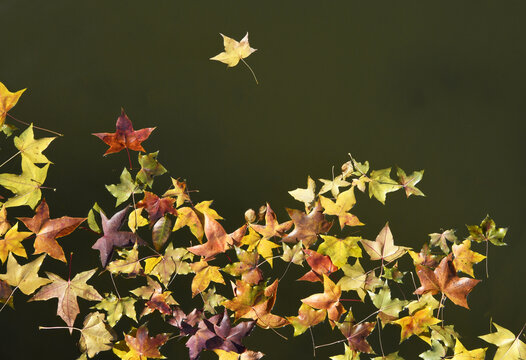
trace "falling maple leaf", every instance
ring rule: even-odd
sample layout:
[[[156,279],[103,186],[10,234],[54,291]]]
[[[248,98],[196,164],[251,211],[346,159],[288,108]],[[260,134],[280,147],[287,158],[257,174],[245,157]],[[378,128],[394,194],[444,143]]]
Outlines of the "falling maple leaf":
[[[125,274],[130,277],[134,277],[144,271],[138,257],[138,245],[136,242],[131,250],[127,249],[117,250],[118,256],[122,257],[122,259],[118,259],[113,261],[109,263],[106,269],[116,275],[119,274]]]
[[[252,69],[244,59],[250,55],[257,50],[250,47],[248,39],[248,31],[244,38],[239,42],[233,39],[222,34],[220,34],[223,38],[224,45],[225,51],[209,59],[219,61],[225,63],[229,67],[233,67],[237,65],[241,61],[246,65],[251,72],[257,84],[258,82],[256,76]]]
[[[33,127],[32,123],[23,133],[18,136],[14,138],[14,144],[21,154],[21,155],[29,160],[33,163],[50,163],[46,156],[42,154],[42,151],[46,149],[49,145],[56,137],[49,137],[38,139],[34,139]]]
[[[380,291],[376,294],[370,291],[368,292],[371,299],[373,303],[379,311],[377,316],[381,321],[383,326],[388,323],[399,318],[399,312],[410,302],[405,300],[393,299],[391,297],[391,293],[390,289],[386,282]]]
[[[252,227],[249,229],[249,233],[242,237],[241,244],[248,245],[248,251],[252,251],[255,250],[268,262],[271,267],[273,266],[273,254],[272,250],[280,246],[264,237],[261,237]]]
[[[117,208],[120,204],[129,199],[132,194],[137,194],[142,193],[142,191],[132,178],[127,168],[124,168],[120,176],[120,184],[104,185],[107,189],[116,199],[116,206]]]
[[[471,350],[467,350],[463,345],[457,338],[454,350],[454,355],[452,360],[485,360],[485,355],[487,348],[482,348]],[[498,359],[495,356],[494,359]],[[526,350],[525,353],[526,356]]]
[[[298,316],[291,316],[286,318],[294,328],[294,336],[298,336],[305,332],[308,328],[316,325],[320,323],[325,320],[326,316],[326,311],[323,309],[317,310],[308,305],[304,303],[300,306],[298,312]]]
[[[289,242],[289,243],[301,241],[305,247],[309,247],[315,244],[318,238],[318,234],[322,234],[328,232],[332,226],[332,222],[327,221],[323,213],[323,209],[318,201],[308,214],[302,211],[294,209],[286,209],[294,224],[294,229],[288,234],[281,239],[284,242]]]
[[[284,236],[286,231],[291,227],[293,223],[292,221],[288,221],[281,224],[278,223],[277,218],[274,212],[268,203],[266,204],[265,221],[265,226],[261,225],[253,224],[250,225],[253,229],[263,236],[264,238],[269,239],[275,236],[280,238]]]
[[[340,227],[343,231],[344,226],[354,226],[363,225],[356,216],[347,212],[355,205],[356,201],[354,193],[354,185],[351,188],[339,194],[335,202],[329,199],[322,196],[319,196],[321,204],[324,209],[324,214],[338,216],[339,220]]]
[[[41,192],[40,188],[47,176],[47,172],[49,167],[49,163],[41,168],[34,164],[27,158],[23,157],[21,163],[22,171],[21,175],[11,174],[5,173],[0,175],[0,184],[7,189],[15,194],[15,196],[9,198],[4,204],[5,208],[10,207],[29,205],[33,210],[41,198]]]
[[[325,235],[320,235],[324,241],[318,248],[317,252],[329,256],[336,267],[341,267],[347,263],[347,259],[351,256],[357,258],[362,257],[362,253],[361,249],[358,245],[358,243],[361,239],[361,237],[355,237],[351,236],[341,239],[333,236]]]
[[[323,275],[329,275],[338,270],[338,267],[334,265],[329,256],[321,254],[315,251],[308,249],[304,249],[305,258],[307,262],[312,269],[297,280],[309,281],[312,282],[323,281]]]
[[[471,250],[470,251],[471,244],[471,240],[467,239],[460,244],[454,244],[452,248],[454,256],[453,263],[454,267],[459,271],[462,271],[474,278],[473,265],[481,261],[487,257]]]
[[[112,293],[104,295],[106,296],[96,305],[92,307],[99,310],[105,310],[108,314],[107,321],[108,319],[108,324],[112,327],[114,327],[123,315],[137,322],[135,307],[136,299],[131,297],[125,297],[121,298],[116,296]]]
[[[190,247],[187,250],[197,255],[202,256],[206,260],[213,258],[217,254],[225,252],[233,243],[233,239],[229,236],[221,225],[209,215],[205,213],[204,216],[205,220],[204,231],[208,241],[203,244]]]
[[[206,214],[214,220],[219,220],[223,219],[214,209],[210,208],[213,201],[209,200],[207,201],[203,201],[191,207],[181,207],[177,209],[177,218],[172,231],[177,231],[186,225],[201,244],[202,238],[204,234],[204,214]]]
[[[401,330],[400,343],[408,338],[413,335],[419,335],[426,331],[428,327],[432,325],[436,324],[441,321],[433,316],[433,313],[431,307],[425,307],[422,309],[417,311],[413,314],[392,322],[401,326]]]
[[[386,195],[387,193],[395,191],[401,188],[402,186],[392,179],[390,177],[391,168],[385,168],[387,169],[377,170],[371,171],[369,185],[369,196],[372,197],[373,196],[383,204],[385,205]]]
[[[92,249],[99,250],[101,262],[103,267],[106,267],[111,259],[111,256],[115,247],[122,247],[133,246],[135,242],[142,243],[142,241],[136,234],[129,232],[119,231],[128,210],[128,207],[114,214],[112,218],[108,219],[102,211],[100,214],[101,216],[104,235],[98,239],[92,247]]]
[[[300,300],[304,303],[314,308],[319,309],[323,309],[327,310],[329,322],[333,328],[336,321],[337,322],[342,314],[346,312],[339,300],[341,296],[341,290],[340,286],[335,284],[327,275],[323,275],[324,281],[324,293],[315,294]]]
[[[0,82],[0,129],[4,124],[5,120],[8,111],[12,109],[17,103],[22,93],[27,89],[23,89],[16,92],[10,92],[2,82]]]
[[[116,343],[113,349],[114,353],[122,359],[125,360],[145,360],[149,358],[164,358],[158,349],[167,342],[169,338],[169,334],[159,334],[154,337],[149,337],[147,325],[143,324],[136,329],[133,327],[129,334],[125,334],[125,340]]]
[[[445,254],[449,254],[450,250],[447,242],[450,241],[448,242],[456,243],[457,239],[455,235],[455,230],[451,229],[450,230],[446,230],[441,233],[433,233],[429,234],[430,238],[430,245],[433,246],[440,246],[440,247]]]
[[[521,360],[526,358],[526,344],[522,341],[519,338],[522,332],[517,336],[516,336],[509,330],[492,322],[497,331],[493,333],[488,334],[478,337],[489,343],[496,345],[498,348],[496,354],[495,352],[494,360]]]
[[[192,293],[192,297],[198,294],[207,289],[211,281],[218,283],[225,284],[223,277],[219,271],[219,267],[215,266],[208,265],[206,261],[201,260],[201,261],[194,263],[190,264],[191,268],[196,274],[193,280],[191,285]]]
[[[63,250],[56,240],[58,238],[66,236],[72,233],[87,218],[77,218],[66,216],[55,219],[50,219],[49,212],[49,207],[44,198],[35,211],[35,216],[31,218],[17,218],[24,223],[29,230],[36,234],[34,245],[35,250],[33,254],[45,253],[56,259],[66,262]]]
[[[457,272],[451,259],[451,254],[441,261],[438,267],[434,271],[425,266],[417,266],[417,273],[422,285],[413,293],[418,294],[430,293],[433,295],[441,292],[457,305],[462,306],[469,309],[467,302],[467,296],[480,281],[480,280],[468,278],[461,278],[457,276]]]
[[[9,253],[13,253],[13,254],[27,258],[26,251],[24,247],[20,242],[25,239],[33,233],[29,232],[18,232],[18,223],[16,223],[5,235],[4,239],[0,239],[0,260],[3,264],[7,258]]]
[[[132,123],[124,111],[124,109],[121,109],[121,114],[118,118],[116,124],[116,133],[93,133],[93,135],[99,138],[111,147],[107,150],[104,155],[120,152],[122,150],[126,148],[130,150],[146,152],[142,146],[141,143],[147,139],[155,128],[146,128],[134,131]]]
[[[397,259],[403,255],[407,252],[408,247],[399,246],[395,246],[393,237],[390,229],[388,223],[382,229],[374,241],[368,240],[361,240],[362,245],[363,243],[364,248],[369,255],[372,260],[379,260],[390,262]]]
[[[475,225],[467,225],[468,230],[470,234],[469,239],[477,242],[481,242],[488,241],[497,246],[502,246],[507,244],[502,241],[507,232],[507,228],[497,228],[495,222],[487,215],[484,219],[479,226]]]
[[[174,188],[172,189],[167,190],[163,195],[163,197],[169,196],[172,197],[176,197],[177,199],[176,203],[176,207],[180,207],[181,206],[187,201],[191,201],[186,188],[186,182],[184,181],[180,181],[177,179],[171,178],[172,182]]]
[[[336,323],[343,336],[347,339],[350,349],[355,352],[366,353],[374,353],[370,345],[366,339],[374,329],[376,325],[376,322],[362,322],[357,324],[355,323],[353,315],[350,310],[342,323]]]
[[[262,272],[258,265],[258,261],[260,256],[257,251],[246,251],[240,248],[236,248],[236,252],[237,256],[240,261],[228,265],[223,268],[223,271],[231,275],[236,276],[241,276],[242,280],[254,285],[259,283],[263,278]]]
[[[314,201],[315,197],[315,182],[308,176],[307,184],[307,188],[298,188],[289,192],[290,195],[295,199],[299,201],[304,203],[306,208],[310,206],[310,204]]]
[[[150,258],[145,260],[145,274],[156,276],[163,285],[167,287],[171,280],[174,274],[187,274],[193,271],[190,265],[187,261],[192,260],[195,255],[184,248],[173,248],[173,245],[170,243],[165,250],[164,255]]]
[[[98,312],[94,312],[86,315],[81,332],[81,336],[79,342],[80,351],[86,352],[88,357],[93,358],[98,352],[105,351],[112,349],[112,343],[116,338],[116,337],[112,330],[104,321],[104,314]]]
[[[31,301],[39,301],[48,300],[52,298],[58,298],[57,315],[61,317],[66,323],[70,329],[70,334],[75,320],[80,311],[77,300],[77,296],[92,301],[99,301],[103,299],[96,289],[85,283],[95,274],[96,269],[90,270],[79,273],[72,279],[67,281],[55,274],[46,272],[47,277],[53,283],[43,286],[31,299]]]
[[[138,157],[138,161],[141,167],[139,171],[136,176],[137,183],[147,186],[151,188],[153,185],[153,181],[156,176],[159,176],[167,172],[166,168],[158,162],[157,158],[158,156],[158,151],[147,154],[143,154],[139,153]]]
[[[170,213],[176,216],[177,212],[173,206],[175,199],[168,197],[159,198],[156,194],[146,191],[145,190],[143,199],[137,203],[136,207],[144,207],[149,214],[150,226],[154,225],[156,221],[166,214]]]
[[[30,295],[39,288],[51,282],[51,280],[45,278],[41,278],[37,275],[45,256],[43,254],[33,261],[24,265],[19,265],[14,256],[10,253],[8,257],[6,274],[0,274],[0,280],[6,281],[9,285],[14,286],[21,290],[25,295]]]
[[[401,168],[397,168],[398,183],[404,188],[407,198],[411,195],[421,196],[425,196],[424,193],[415,186],[418,182],[420,182],[423,176],[424,170],[418,171],[414,171],[411,175],[407,176],[405,172]]]

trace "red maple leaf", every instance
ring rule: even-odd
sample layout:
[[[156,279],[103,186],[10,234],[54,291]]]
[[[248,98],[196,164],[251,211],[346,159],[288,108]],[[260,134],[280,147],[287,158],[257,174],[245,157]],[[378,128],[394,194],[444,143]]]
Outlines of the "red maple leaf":
[[[98,137],[108,145],[111,147],[103,154],[106,155],[119,152],[125,148],[136,151],[146,152],[142,146],[141,143],[147,139],[155,128],[146,128],[138,130],[133,129],[132,123],[124,111],[124,109],[121,109],[121,114],[118,118],[116,124],[116,133],[94,133],[92,134]]]

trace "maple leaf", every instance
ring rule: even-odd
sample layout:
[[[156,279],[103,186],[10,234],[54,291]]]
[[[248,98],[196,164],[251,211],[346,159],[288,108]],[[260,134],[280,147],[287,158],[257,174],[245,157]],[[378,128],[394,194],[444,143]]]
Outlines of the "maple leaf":
[[[294,228],[288,235],[284,236],[281,240],[289,243],[302,241],[305,247],[309,247],[315,244],[318,238],[318,234],[320,234],[328,232],[333,223],[326,220],[320,202],[317,202],[308,214],[302,211],[294,209],[286,209],[294,224]]]
[[[4,239],[0,239],[0,259],[3,264],[6,260],[9,253],[13,253],[13,254],[27,258],[26,250],[20,242],[32,234],[31,232],[18,232],[18,223],[16,223],[5,235]]]
[[[206,260],[213,258],[217,254],[225,252],[233,243],[233,239],[227,234],[223,227],[219,223],[206,213],[204,213],[205,222],[204,231],[208,241],[203,244],[190,247],[187,250],[197,255],[202,256]]]
[[[132,328],[131,332],[125,335],[125,340],[120,342],[116,343],[113,350],[115,354],[124,360],[145,360],[149,358],[164,358],[160,353],[159,349],[163,344],[167,342],[169,338],[169,334],[158,334],[154,337],[149,337],[147,325],[143,324],[138,329]]]
[[[336,176],[333,180],[319,179],[319,181],[320,181],[324,184],[320,190],[319,194],[323,194],[329,191],[331,191],[332,197],[337,198],[339,194],[339,188],[342,187],[346,187],[352,185],[344,179],[343,174]]]
[[[417,311],[427,307],[431,309],[432,311],[438,308],[443,306],[440,302],[433,297],[431,293],[426,293],[417,300],[415,300],[409,303],[407,307],[410,315],[414,314]]]
[[[14,143],[15,147],[19,150],[22,156],[26,158],[33,163],[50,163],[46,156],[42,154],[42,151],[46,149],[49,145],[56,137],[48,137],[35,140],[33,130],[33,125],[31,124],[25,131],[20,134],[20,136],[14,138]]]
[[[47,176],[47,172],[49,167],[49,163],[41,168],[34,164],[27,158],[23,157],[21,163],[22,171],[21,175],[11,174],[8,173],[0,174],[0,184],[7,189],[15,194],[15,196],[9,198],[4,204],[5,207],[11,207],[27,205],[34,209],[41,197],[41,192],[40,187],[44,182]]]
[[[142,212],[145,208],[137,208],[130,212],[128,219],[128,227],[135,233],[139,227],[143,227],[149,224],[149,220],[142,216]]]
[[[447,352],[447,350],[440,342],[435,340],[431,340],[431,349],[424,352],[419,355],[422,359],[427,360],[440,360],[444,358]]]
[[[401,326],[401,336],[400,343],[408,338],[413,335],[419,335],[426,331],[428,327],[432,325],[436,324],[441,321],[433,316],[432,309],[429,307],[425,307],[422,309],[417,311],[413,314],[394,321],[392,322]]]
[[[481,223],[479,226],[475,225],[467,225],[468,230],[470,234],[469,239],[478,242],[488,241],[497,246],[508,245],[502,241],[505,236],[508,228],[497,228],[495,222],[487,215],[485,219]]]
[[[236,326],[232,328],[226,309],[224,313],[215,315],[208,319],[202,319],[198,324],[198,329],[188,340],[186,344],[189,350],[189,356],[191,360],[197,359],[203,350],[212,350],[219,349],[240,354],[244,352],[245,348],[242,344],[242,339],[250,334],[255,324],[254,321],[241,322]]]
[[[363,225],[356,216],[347,212],[355,205],[356,201],[354,193],[354,185],[351,188],[339,194],[335,203],[331,200],[320,195],[319,197],[321,202],[322,207],[325,209],[323,214],[338,216],[341,229],[343,230],[344,226],[354,226]]]
[[[191,288],[192,290],[192,297],[198,294],[207,289],[211,281],[218,283],[225,284],[223,277],[219,271],[219,267],[215,266],[211,266],[205,261],[201,260],[201,261],[194,263],[190,264],[192,269],[196,274],[192,282]]]
[[[136,180],[139,184],[143,184],[151,188],[153,184],[154,177],[159,176],[167,172],[166,168],[160,164],[157,160],[158,154],[158,150],[157,152],[146,154],[138,154],[138,161],[141,167],[139,171],[136,176]]]
[[[261,359],[264,355],[264,354],[260,352],[256,352],[249,350],[245,350],[243,353],[239,354],[235,352],[231,352],[219,349],[214,349],[213,351],[217,354],[219,359],[217,360],[257,360]]]
[[[224,218],[220,217],[215,210],[210,208],[211,203],[212,205],[212,200],[208,201],[203,201],[191,207],[182,207],[177,209],[177,218],[174,226],[172,231],[176,231],[185,226],[188,226],[193,235],[197,238],[197,239],[201,244],[204,231],[203,224],[205,220],[203,215],[206,214],[216,221]]]
[[[44,259],[45,255],[42,255],[30,263],[23,265],[18,264],[11,252],[8,256],[7,266],[7,270],[6,274],[0,274],[0,280],[4,280],[10,285],[20,289],[25,295],[30,295],[39,288],[51,282],[51,280],[44,278],[40,278],[38,275],[38,271]]]
[[[190,202],[190,198],[187,192],[186,187],[186,182],[184,181],[180,181],[177,179],[171,178],[174,188],[168,190],[163,194],[163,198],[168,196],[177,198],[176,203],[176,207],[180,207],[186,201]]]
[[[113,253],[113,249],[116,247],[124,247],[133,246],[134,243],[142,243],[142,241],[135,233],[120,231],[118,230],[122,224],[128,210],[128,207],[116,213],[109,220],[103,212],[100,213],[101,216],[104,235],[98,239],[92,247],[92,249],[99,250],[101,262],[103,267],[107,266]]]
[[[163,315],[172,315],[172,310],[171,305],[179,305],[173,298],[170,291],[165,291],[163,292],[154,292],[150,298],[146,303],[142,313],[141,312],[141,317],[149,314],[157,310]]]
[[[286,262],[291,262],[297,265],[302,265],[302,264],[305,259],[305,255],[303,249],[303,243],[300,241],[291,248],[285,243],[281,244],[283,245],[283,253],[281,259]]]
[[[244,38],[239,42],[222,34],[220,34],[223,38],[224,45],[225,51],[209,59],[219,61],[225,63],[229,67],[233,67],[237,65],[240,60],[248,67],[252,74],[257,84],[259,83],[252,68],[243,59],[247,57],[251,54],[257,50],[252,48],[251,48],[249,44],[248,37],[248,31]]]
[[[11,227],[11,225],[7,219],[7,210],[4,204],[0,209],[0,236],[4,235]]]
[[[390,289],[387,285],[387,283],[385,283],[381,290],[376,294],[370,291],[368,292],[371,299],[373,303],[379,311],[378,316],[382,323],[382,327],[393,320],[398,319],[399,313],[405,305],[406,306],[410,301],[395,299],[391,299],[391,293]]]
[[[143,199],[137,203],[136,207],[144,207],[149,214],[150,226],[153,226],[156,222],[159,219],[168,213],[175,215],[178,213],[173,206],[175,199],[168,197],[159,198],[158,196],[151,192],[145,191]]]
[[[79,342],[80,351],[87,352],[88,357],[93,357],[100,352],[112,349],[112,342],[116,338],[112,330],[104,321],[104,314],[98,312],[94,312],[87,315],[85,318],[81,332],[81,336]]]
[[[231,275],[236,276],[241,276],[242,280],[250,284],[257,284],[263,279],[262,272],[258,267],[259,253],[254,251],[245,251],[240,248],[236,248],[236,252],[237,256],[240,261],[235,263],[230,264],[224,267],[223,271]]]
[[[241,244],[248,245],[247,251],[253,251],[255,248],[259,254],[268,262],[271,267],[273,266],[273,256],[272,249],[279,247],[280,246],[264,237],[262,237],[251,228],[249,228],[249,233],[241,238]]]
[[[142,193],[142,191],[132,178],[127,168],[124,168],[120,176],[120,184],[105,185],[106,189],[116,198],[116,203],[115,207],[117,207],[125,201],[129,199],[132,194],[137,194]]]
[[[212,314],[216,314],[218,312],[214,309],[219,306],[220,306],[221,303],[227,299],[225,297],[221,295],[216,293],[216,291],[215,287],[211,287],[208,291],[205,291],[201,293],[202,299],[204,304],[203,307],[203,311],[208,312]]]
[[[403,283],[403,279],[404,275],[408,272],[403,272],[399,270],[398,266],[398,262],[397,262],[391,267],[384,266],[383,271],[384,272],[380,275],[382,278],[392,280],[398,283]]]
[[[17,103],[22,93],[27,89],[23,89],[13,93],[8,90],[4,84],[0,81],[0,127],[4,126],[5,119],[8,111],[12,109]]]
[[[380,202],[385,205],[386,195],[387,193],[395,191],[401,188],[402,186],[392,179],[390,177],[391,168],[385,168],[387,169],[377,170],[371,171],[369,185],[369,195],[370,197],[374,196]]]
[[[413,259],[414,265],[419,265],[426,266],[430,268],[436,268],[443,257],[444,256],[432,254],[427,244],[424,244],[421,249],[422,250],[418,253],[408,249],[408,252],[412,259]]]
[[[429,234],[430,238],[430,245],[433,246],[440,246],[440,247],[445,254],[449,254],[450,250],[447,241],[449,241],[456,244],[457,238],[455,235],[455,230],[451,229],[450,230],[446,230],[441,233],[433,233]]]
[[[359,353],[358,353],[354,351],[346,344],[344,344],[344,354],[340,355],[331,356],[330,359],[335,360],[359,360],[360,358]]]
[[[496,324],[497,323],[492,323],[495,327],[497,331],[493,333],[488,334],[478,337],[489,343],[496,345],[498,349],[494,356],[494,360],[518,360],[526,358],[526,344],[518,338],[522,332],[517,336],[507,329]]]
[[[467,296],[471,291],[481,280],[466,278],[461,278],[457,276],[456,270],[451,259],[451,255],[442,259],[439,265],[434,271],[424,266],[418,266],[417,274],[422,284],[419,288],[415,290],[414,294],[423,294],[429,292],[433,295],[441,292],[449,298],[455,304],[469,309],[467,302]]]
[[[418,171],[414,171],[411,175],[407,176],[405,172],[401,168],[397,168],[398,183],[403,187],[406,193],[406,197],[409,197],[411,195],[421,196],[425,196],[424,193],[415,186],[418,182],[420,182],[423,176],[424,170]]]
[[[195,255],[182,248],[173,248],[171,242],[166,249],[163,256],[146,259],[145,264],[145,273],[156,276],[162,284],[163,283],[166,288],[170,282],[173,275],[176,274],[187,274],[192,272],[191,265],[184,260],[192,260]]]
[[[119,152],[126,148],[130,150],[146,152],[142,146],[141,143],[147,139],[155,128],[146,128],[139,130],[134,130],[131,122],[127,115],[125,114],[124,109],[121,109],[121,114],[118,118],[116,124],[116,133],[93,133],[93,135],[99,138],[111,147],[103,154],[106,155]]]
[[[293,223],[292,221],[288,221],[279,225],[275,214],[268,203],[266,204],[265,221],[265,226],[261,225],[253,224],[250,225],[253,229],[263,236],[264,238],[269,239],[275,236],[280,237],[280,238],[284,236],[286,231],[291,227]]]
[[[92,301],[99,301],[103,299],[96,289],[85,283],[95,274],[96,269],[90,270],[79,273],[72,279],[67,281],[55,274],[46,271],[47,277],[53,282],[41,288],[30,300],[37,301],[48,300],[52,298],[58,298],[57,315],[63,319],[70,329],[70,333],[72,333],[74,322],[80,311],[77,300],[77,296]]]
[[[455,344],[455,340],[461,336],[454,330],[454,325],[433,325],[430,326],[431,332],[431,340],[436,340],[440,341],[448,348],[453,348]]]
[[[0,280],[0,303],[6,304],[10,306],[10,307],[14,309],[13,296],[12,297],[13,291],[13,290],[8,284],[6,281]]]
[[[343,291],[347,291],[352,290],[356,291],[363,303],[368,290],[372,291],[378,287],[382,287],[383,283],[380,278],[376,277],[374,271],[367,272],[366,274],[358,259],[357,258],[354,265],[347,264],[342,267],[342,269],[345,275],[337,282]]]
[[[329,275],[334,272],[338,270],[338,267],[333,264],[329,256],[323,255],[315,251],[308,249],[304,250],[305,257],[307,262],[312,269],[297,280],[300,280],[313,282],[322,281],[323,279],[322,275]]]
[[[374,353],[370,345],[366,340],[369,335],[374,329],[376,325],[376,322],[362,322],[358,324],[355,324],[353,315],[350,310],[342,323],[336,323],[339,329],[348,342],[350,349],[355,352],[368,353]]]
[[[461,271],[473,277],[474,277],[473,264],[477,263],[481,261],[487,257],[471,250],[470,251],[471,244],[471,240],[467,239],[460,244],[454,244],[452,248],[454,256],[453,263],[454,267],[459,271]]]
[[[379,260],[390,262],[397,259],[406,253],[408,247],[399,246],[395,246],[392,234],[388,222],[380,232],[374,241],[368,240],[361,240],[365,250],[369,255],[372,260]]]
[[[29,230],[36,234],[34,244],[35,254],[45,253],[54,258],[61,261],[66,262],[63,250],[55,239],[66,236],[72,233],[87,218],[77,218],[65,216],[55,219],[50,219],[49,212],[49,207],[44,198],[43,199],[35,211],[35,216],[31,218],[17,218],[24,223]]]
[[[327,310],[329,322],[333,328],[336,321],[337,322],[342,314],[346,312],[339,300],[341,296],[341,289],[339,285],[335,285],[333,281],[326,275],[323,275],[324,281],[324,293],[315,294],[300,300],[304,303],[314,308],[319,309],[323,309]]]
[[[454,350],[454,355],[452,360],[485,360],[485,355],[487,348],[482,348],[471,350],[467,350],[457,338]],[[493,359],[497,359],[496,357]]]
[[[320,235],[324,241],[318,248],[317,252],[329,256],[334,264],[338,267],[342,267],[343,265],[347,264],[347,260],[349,256],[353,257],[358,258],[362,257],[362,253],[361,249],[358,245],[358,241],[360,241],[362,237],[356,237],[350,236],[343,239],[340,239],[336,237],[327,235]]]
[[[326,317],[326,311],[322,309],[323,310],[317,310],[308,305],[304,303],[300,306],[298,312],[298,316],[291,316],[286,318],[294,328],[294,336],[300,335],[305,332],[308,328],[316,325],[324,321]]]
[[[117,250],[118,256],[122,257],[122,259],[118,259],[110,262],[106,268],[107,270],[116,275],[121,274],[125,274],[130,277],[134,277],[139,274],[143,272],[142,266],[138,258],[138,245],[139,244],[135,243],[132,249],[128,250],[127,249]]]
[[[135,307],[136,299],[131,297],[125,297],[121,298],[116,296],[112,293],[104,295],[106,296],[96,305],[91,307],[100,310],[105,310],[108,314],[108,324],[112,327],[114,327],[123,315],[137,322]]]
[[[303,188],[298,188],[294,190],[288,192],[292,197],[298,201],[302,202],[306,205],[304,206],[307,207],[314,201],[315,197],[315,182],[308,176],[307,184],[307,188],[301,189]]]

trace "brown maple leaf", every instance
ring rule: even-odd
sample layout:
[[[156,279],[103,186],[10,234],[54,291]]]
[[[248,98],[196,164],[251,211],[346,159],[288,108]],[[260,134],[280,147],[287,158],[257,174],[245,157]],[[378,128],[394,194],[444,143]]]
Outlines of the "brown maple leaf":
[[[338,266],[334,265],[329,256],[323,255],[315,251],[309,249],[305,249],[304,252],[307,263],[311,266],[311,270],[305,274],[300,278],[298,280],[308,281],[312,282],[323,281],[323,275],[329,275],[334,272],[338,270]]]
[[[52,298],[58,298],[57,315],[61,317],[70,328],[71,334],[75,319],[80,312],[77,300],[78,297],[94,301],[99,301],[103,299],[96,289],[85,283],[95,274],[96,269],[85,271],[78,274],[72,279],[67,281],[55,274],[46,272],[47,276],[53,283],[43,286],[31,299],[31,301],[38,300],[48,300]]]
[[[100,213],[104,235],[98,239],[92,247],[92,249],[99,250],[101,262],[103,267],[106,267],[111,259],[111,256],[115,247],[126,247],[133,246],[136,242],[142,245],[143,241],[135,234],[131,232],[118,231],[123,222],[129,207],[127,207],[113,215],[109,220],[102,211]]]
[[[141,143],[147,139],[155,128],[146,128],[138,130],[133,129],[132,123],[124,111],[124,109],[121,109],[121,114],[118,118],[116,124],[116,133],[94,133],[92,134],[98,137],[108,145],[111,147],[103,154],[106,155],[119,152],[125,148],[136,151],[146,152],[142,146]]]
[[[315,294],[300,300],[304,303],[316,309],[323,309],[327,310],[328,318],[332,328],[339,319],[342,314],[346,312],[339,300],[341,296],[341,289],[339,285],[335,285],[333,281],[326,275],[323,275],[324,281],[324,292],[322,293]]]
[[[55,219],[50,219],[49,214],[49,208],[44,198],[35,211],[35,216],[31,218],[23,217],[17,219],[22,221],[29,230],[36,234],[34,245],[34,254],[46,253],[53,258],[66,262],[63,250],[56,240],[58,238],[68,235],[74,231],[87,218],[77,218],[66,216]]]
[[[224,252],[233,244],[233,240],[219,223],[206,213],[204,213],[204,230],[206,237],[208,240],[206,243],[187,248],[187,250],[197,255],[204,257],[204,260],[208,260],[212,258],[216,255]]]
[[[149,214],[150,226],[151,228],[155,222],[167,213],[170,213],[176,216],[177,212],[173,206],[176,199],[169,197],[160,198],[152,192],[144,191],[144,198],[135,205],[139,208],[144,207]]]
[[[355,324],[354,318],[350,310],[345,319],[342,323],[337,323],[338,327],[341,332],[346,338],[348,342],[350,349],[356,352],[369,353],[374,353],[370,345],[366,340],[369,335],[374,329],[376,325],[376,322],[362,322],[358,324]]]
[[[154,337],[150,337],[145,323],[136,330],[135,338],[132,333],[131,335],[125,335],[125,341],[131,352],[137,355],[137,359],[156,358],[163,358],[158,348],[168,341],[170,335],[166,334],[159,334]]]
[[[318,201],[311,211],[307,214],[302,211],[294,209],[286,209],[295,226],[293,230],[286,236],[282,238],[282,242],[295,243],[302,241],[305,247],[311,247],[317,240],[319,234],[328,232],[332,226],[332,222],[327,221],[323,213],[323,209]]]
[[[279,225],[275,214],[268,203],[266,205],[265,222],[265,226],[261,225],[253,224],[250,225],[253,229],[267,239],[275,236],[282,237],[284,236],[286,231],[292,226],[293,221],[288,221]]]
[[[433,295],[441,292],[457,305],[462,306],[469,309],[467,302],[467,296],[471,291],[480,281],[480,280],[465,277],[461,278],[457,276],[457,272],[453,264],[451,253],[450,255],[441,260],[439,266],[434,271],[424,266],[417,266],[417,274],[422,284],[419,288],[415,290],[414,294],[424,294],[429,292]]]

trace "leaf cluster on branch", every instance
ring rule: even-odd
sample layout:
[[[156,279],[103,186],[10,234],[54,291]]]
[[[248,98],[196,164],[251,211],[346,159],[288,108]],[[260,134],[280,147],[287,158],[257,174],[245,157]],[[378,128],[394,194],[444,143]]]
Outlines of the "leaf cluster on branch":
[[[400,245],[387,222],[373,241],[356,235],[365,224],[356,216],[357,198],[361,192],[385,204],[388,194],[401,190],[408,196],[425,196],[418,186],[424,171],[406,172],[398,167],[393,178],[391,168],[372,170],[368,161],[360,162],[351,156],[333,179],[320,179],[321,187],[311,177],[307,177],[307,187],[288,192],[299,202],[299,209],[286,209],[289,219],[279,219],[269,203],[245,212],[245,222],[226,230],[211,200],[197,201],[184,180],[172,177],[169,189],[158,190],[157,179],[168,172],[158,160],[158,152],[147,153],[142,145],[155,128],[135,129],[123,109],[112,133],[93,133],[109,146],[104,155],[127,151],[129,164],[122,171],[118,183],[105,186],[116,201],[116,209],[103,209],[95,204],[84,217],[50,218],[50,206],[41,195],[50,162],[43,152],[55,138],[35,139],[32,124],[12,139],[17,152],[1,166],[20,155],[21,173],[0,173],[0,184],[6,191],[0,209],[0,303],[11,308],[26,295],[31,302],[57,299],[57,314],[66,326],[44,326],[40,329],[66,329],[79,339],[80,359],[93,358],[102,351],[111,351],[122,360],[163,358],[162,348],[171,342],[184,339],[190,360],[197,359],[203,351],[214,351],[221,360],[262,358],[264,349],[247,349],[242,341],[258,326],[286,340],[288,331],[293,336],[312,336],[314,357],[319,347],[343,344],[343,354],[331,356],[333,360],[356,359],[403,359],[404,355],[394,349],[384,350],[380,335],[386,326],[399,328],[399,341],[424,341],[430,348],[419,355],[424,359],[485,359],[487,348],[466,349],[452,323],[444,318],[444,306],[458,306],[468,309],[468,295],[481,280],[474,278],[473,266],[487,258],[489,244],[501,246],[507,229],[498,227],[488,215],[480,225],[469,225],[466,238],[460,240],[452,229],[430,234],[430,240],[419,251]],[[70,235],[85,221],[93,233],[92,249],[99,252],[100,264],[73,275],[65,279],[51,272],[39,275],[42,265],[55,261],[68,263],[59,239]],[[479,337],[498,348],[493,359],[526,359],[526,344],[516,334],[494,323],[496,331]],[[289,295],[286,301],[296,301],[297,313],[283,314],[275,310],[276,303],[283,300],[277,290],[294,281],[310,283],[310,295],[297,300]],[[213,58],[233,66],[254,51],[245,37],[240,44],[224,36],[225,52]],[[11,93],[0,83],[0,124],[7,136],[18,131],[5,124],[6,114],[15,105],[23,91]],[[115,291],[101,294],[89,281],[94,275],[110,277]],[[313,327],[329,331],[336,339],[330,344],[315,344]],[[406,297],[399,285],[412,286],[413,270],[422,284],[414,287],[413,298]],[[28,207],[28,217],[10,218],[9,211],[13,207]],[[290,266],[306,269],[298,280],[286,276]],[[122,290],[130,279],[140,279],[143,285],[126,292]],[[486,256],[470,250],[474,243],[485,243]],[[181,277],[190,277],[191,283],[187,289],[175,285]],[[398,263],[403,257],[412,259],[413,267],[403,269]],[[77,297],[93,302],[90,309],[80,309]],[[379,347],[373,347],[367,339],[373,332],[379,336]],[[171,332],[161,332],[150,324],[159,321]],[[120,335],[113,328],[121,321],[128,330]],[[133,165],[130,151],[138,151],[138,167]],[[285,271],[278,274],[274,267],[277,262],[285,264]],[[376,310],[368,313],[366,303],[372,304]],[[31,254],[26,253],[31,243],[35,251]],[[179,304],[193,303],[190,309]],[[355,235],[345,235],[350,227]],[[373,264],[366,270],[362,264]]]

